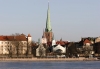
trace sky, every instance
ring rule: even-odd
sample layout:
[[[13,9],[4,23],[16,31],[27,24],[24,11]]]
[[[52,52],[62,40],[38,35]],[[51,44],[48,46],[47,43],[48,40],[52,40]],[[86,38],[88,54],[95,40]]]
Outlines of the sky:
[[[49,0],[50,4],[50,14],[52,30],[54,34],[54,36],[56,40],[60,40],[62,37],[62,40],[67,41],[78,41],[83,37],[99,37],[100,35],[100,0]],[[22,33],[26,35],[31,34],[32,38],[34,41],[38,41],[39,38],[42,38],[43,30],[46,26],[46,21],[48,5],[48,0],[0,0],[0,35],[10,35],[16,33]]]

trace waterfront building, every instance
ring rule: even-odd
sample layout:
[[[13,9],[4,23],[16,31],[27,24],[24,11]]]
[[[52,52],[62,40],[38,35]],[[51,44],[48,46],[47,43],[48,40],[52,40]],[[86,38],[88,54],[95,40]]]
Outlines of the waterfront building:
[[[28,53],[26,54],[31,54],[31,46],[32,38],[30,34],[27,35],[29,36],[27,36],[23,34],[19,34],[15,35],[6,35],[8,36],[2,35],[0,37],[0,55],[11,54],[9,55],[13,54],[12,55],[14,54],[15,55],[18,54],[16,55],[25,54]]]
[[[100,42],[100,36],[95,39],[95,43],[96,43]]]
[[[46,45],[45,47],[42,43],[40,43],[36,50],[36,56],[39,57],[45,57],[46,55],[46,47],[45,49]]]
[[[66,46],[61,46],[59,43],[58,45],[54,45],[53,48],[53,52],[58,53],[66,53]]]
[[[66,52],[66,45],[64,45],[61,39],[58,43],[58,41],[56,42],[54,38],[54,34],[53,36],[52,43],[52,52],[53,52],[59,55],[60,54],[65,54]]]
[[[86,43],[83,47],[84,56],[86,57],[90,57],[88,56],[91,55],[93,56],[95,53],[93,49],[93,45],[90,45],[90,43]]]
[[[85,38],[81,38],[80,45],[83,46],[85,42],[86,45],[86,43],[93,44],[94,44],[96,39],[98,38],[96,37],[83,37]]]
[[[91,41],[90,41],[87,39],[85,39],[83,43],[83,45],[91,45]]]

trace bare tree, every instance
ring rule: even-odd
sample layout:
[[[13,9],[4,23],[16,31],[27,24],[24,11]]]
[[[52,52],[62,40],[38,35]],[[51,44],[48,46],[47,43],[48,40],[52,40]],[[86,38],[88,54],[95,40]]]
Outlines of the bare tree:
[[[77,53],[77,49],[74,42],[70,42],[72,43],[69,43],[68,48],[68,52],[70,57],[76,57]]]
[[[16,34],[11,35],[13,36],[13,40],[9,43],[11,43],[11,46],[8,48],[9,54],[16,55],[17,55],[18,58],[18,56],[23,54],[23,49],[24,45],[21,39],[21,34],[16,33]],[[26,44],[26,48],[27,48],[27,42]],[[18,37],[20,38],[15,38]],[[28,50],[26,50],[26,51],[27,51]]]
[[[12,57],[12,46],[7,46],[6,48],[8,52],[8,56],[11,57]]]
[[[84,56],[86,57],[90,57],[88,56],[92,53],[90,52],[93,51],[93,46],[83,46]]]
[[[37,49],[38,56],[42,57],[41,58],[46,56],[46,50],[42,44],[41,43]]]

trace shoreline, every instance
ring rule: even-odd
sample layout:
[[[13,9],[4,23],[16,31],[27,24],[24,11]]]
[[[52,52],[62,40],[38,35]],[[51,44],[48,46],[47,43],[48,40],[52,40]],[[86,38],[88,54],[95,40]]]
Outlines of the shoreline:
[[[96,59],[91,58],[93,59],[80,58],[4,58],[0,59],[0,61],[38,61],[36,62],[41,61],[98,61],[100,60]]]

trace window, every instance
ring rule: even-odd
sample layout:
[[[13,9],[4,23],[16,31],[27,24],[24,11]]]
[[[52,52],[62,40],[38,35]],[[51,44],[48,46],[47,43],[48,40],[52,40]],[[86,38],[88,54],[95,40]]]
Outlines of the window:
[[[1,42],[2,44],[4,43],[2,42]]]
[[[26,42],[23,43],[26,44]]]
[[[1,47],[3,47],[2,45]]]
[[[7,42],[4,43],[7,44]]]

